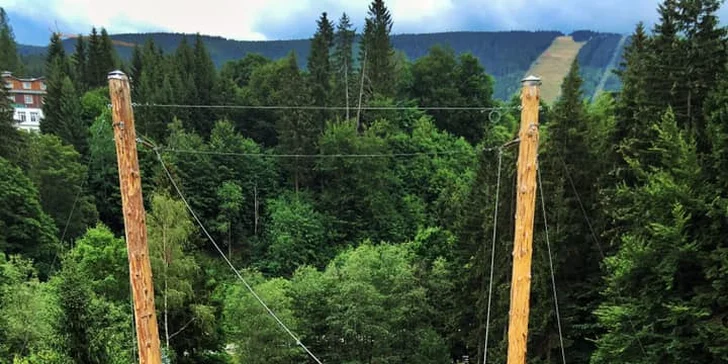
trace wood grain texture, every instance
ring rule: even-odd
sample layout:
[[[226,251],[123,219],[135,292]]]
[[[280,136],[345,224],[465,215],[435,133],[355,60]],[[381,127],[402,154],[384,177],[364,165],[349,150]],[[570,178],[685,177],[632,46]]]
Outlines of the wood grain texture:
[[[517,199],[513,256],[512,285],[511,285],[508,340],[508,364],[522,364],[526,362],[531,280],[531,268],[534,216],[536,192],[537,158],[539,139],[539,101],[540,93],[539,82],[525,81],[521,94],[522,106],[521,122],[519,136],[520,140],[517,171]]]
[[[118,72],[109,75],[109,88],[112,105],[112,116],[118,166],[129,265],[130,279],[133,296],[139,360],[141,364],[161,364],[160,344],[154,299],[154,292],[152,274],[147,242],[147,233],[137,152],[135,126],[128,77],[122,73]]]

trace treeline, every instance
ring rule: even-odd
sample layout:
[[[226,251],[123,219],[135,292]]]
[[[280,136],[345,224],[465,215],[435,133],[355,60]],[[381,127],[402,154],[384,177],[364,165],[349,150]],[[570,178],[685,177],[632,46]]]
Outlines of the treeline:
[[[216,69],[202,38],[184,39],[172,54],[150,41],[135,49],[130,64],[119,64],[112,47],[91,46],[91,37],[70,56],[57,50],[57,36],[51,40],[47,61],[51,74],[40,135],[15,132],[7,99],[0,97],[0,276],[0,363],[127,363],[135,360],[135,344],[113,133],[103,79],[92,76],[121,66],[131,76],[138,134],[146,141],[139,148],[160,334],[165,356],[173,363],[287,363],[308,361],[307,356],[233,275],[187,211],[160,162],[157,153],[212,237],[261,297],[315,355],[327,363],[447,363],[467,357],[482,363],[486,327],[490,327],[488,358],[505,361],[515,194],[515,150],[505,149],[500,171],[497,147],[516,138],[519,100],[502,103],[493,100],[493,82],[475,56],[436,46],[414,63],[396,55],[390,34],[393,19],[382,0],[370,4],[361,41],[357,44],[347,15],[333,23],[324,12],[318,20],[305,70],[300,70],[295,53],[277,62],[254,54]],[[561,362],[545,232],[548,227],[567,361],[580,363],[653,362],[707,363],[728,361],[724,292],[726,249],[726,133],[727,37],[716,16],[719,2],[707,0],[666,1],[659,8],[661,19],[649,35],[640,24],[622,60],[623,91],[585,104],[579,66],[575,62],[553,107],[543,106],[540,163],[547,220],[536,218],[528,362]],[[494,285],[490,323],[486,325],[489,285]],[[422,110],[417,107],[473,107],[477,110]],[[493,280],[490,274],[490,256],[495,256]]]
[[[495,96],[504,101],[518,91],[518,82],[534,61],[551,43],[561,33],[553,31],[505,31],[503,32],[452,32],[414,35],[410,34],[392,35],[392,44],[397,52],[401,52],[401,56],[413,61],[427,54],[430,48],[436,45],[446,45],[453,49],[456,54],[470,53],[479,59],[484,68],[499,81],[495,89]],[[261,41],[241,41],[202,35],[201,39],[217,68],[222,67],[226,62],[239,59],[251,54],[259,54],[274,61],[284,58],[291,52],[296,54],[299,68],[306,69],[311,46],[310,39]],[[120,60],[128,61],[133,57],[134,45],[143,46],[150,38],[165,54],[175,53],[178,46],[184,38],[193,39],[194,35],[170,33],[142,33],[138,34],[117,34],[112,36]],[[36,75],[43,74],[43,61],[39,54],[43,51],[37,47],[21,46],[21,50],[27,53],[23,58],[26,70],[34,70]],[[75,43],[72,38],[63,42],[65,50],[70,53],[74,51]],[[361,39],[361,29],[352,29],[356,31],[354,42],[357,46]]]

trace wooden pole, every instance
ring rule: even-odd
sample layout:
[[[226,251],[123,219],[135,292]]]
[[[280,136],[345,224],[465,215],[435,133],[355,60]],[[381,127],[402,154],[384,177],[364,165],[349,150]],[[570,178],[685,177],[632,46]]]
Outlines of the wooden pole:
[[[520,130],[519,134],[520,142],[517,169],[517,201],[515,221],[512,280],[510,299],[509,327],[508,338],[508,364],[524,364],[526,360],[530,297],[532,248],[535,201],[536,196],[537,156],[539,140],[539,113],[540,79],[534,76],[529,76],[522,81],[523,85],[521,96],[522,106]]]
[[[161,364],[160,344],[154,299],[154,292],[147,240],[147,234],[142,194],[140,172],[137,153],[135,125],[128,78],[122,71],[115,71],[108,74],[109,88],[112,106],[112,116],[118,166],[129,267],[130,280],[134,304],[134,313],[140,364]]]

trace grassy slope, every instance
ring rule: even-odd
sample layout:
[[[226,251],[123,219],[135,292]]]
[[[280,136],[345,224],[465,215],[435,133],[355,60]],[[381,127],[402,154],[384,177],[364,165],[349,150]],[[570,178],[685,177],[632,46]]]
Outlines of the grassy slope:
[[[558,98],[562,81],[568,72],[571,64],[578,54],[580,50],[587,42],[577,42],[570,36],[562,36],[556,38],[548,49],[536,60],[527,73],[541,77],[543,84],[541,90],[542,99],[547,103],[552,103]]]

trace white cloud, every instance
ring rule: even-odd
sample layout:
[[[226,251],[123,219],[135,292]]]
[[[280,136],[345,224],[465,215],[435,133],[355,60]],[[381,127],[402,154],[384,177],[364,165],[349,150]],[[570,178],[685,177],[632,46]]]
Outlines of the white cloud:
[[[197,32],[237,39],[257,40],[273,38],[293,38],[310,37],[315,28],[315,20],[321,12],[327,11],[334,20],[343,12],[347,12],[360,31],[370,0],[139,0],[112,1],[108,0],[0,0],[0,7],[46,22],[48,29],[55,29],[55,23],[64,32],[87,32],[91,25],[105,27],[112,33],[147,31]],[[560,0],[385,0],[394,18],[394,33],[432,32],[454,30],[510,30],[533,29],[555,30],[590,29],[605,31],[629,32],[637,21],[644,20],[648,23],[656,19],[656,7],[660,0],[620,0],[608,1]]]

